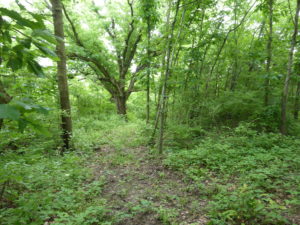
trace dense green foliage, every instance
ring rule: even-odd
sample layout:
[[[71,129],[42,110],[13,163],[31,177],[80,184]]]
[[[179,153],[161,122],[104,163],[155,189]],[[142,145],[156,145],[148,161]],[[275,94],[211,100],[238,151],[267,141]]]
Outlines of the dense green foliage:
[[[195,149],[180,151],[169,154],[165,161],[165,164],[186,173],[187,177],[195,181],[200,196],[210,199],[211,201],[208,207],[208,213],[211,219],[211,224],[239,224],[243,223],[248,224],[290,224],[289,220],[282,216],[287,213],[296,213],[288,210],[294,207],[299,207],[300,192],[299,187],[299,176],[297,176],[299,169],[299,140],[283,137],[279,135],[271,133],[259,133],[249,127],[249,124],[243,124],[236,128],[230,132],[226,131],[220,136],[205,137]]]
[[[77,0],[62,0],[63,6],[68,85],[73,128],[70,147],[65,149],[60,118],[68,114],[60,108],[59,82],[56,64],[60,59],[55,52],[55,46],[61,39],[54,36],[51,4],[47,1],[10,0],[7,4],[0,3],[0,225],[35,225],[156,224],[225,224],[300,224],[300,127],[298,112],[300,108],[299,41],[296,23],[300,0],[261,0],[257,1],[221,0],[162,0],[115,0],[107,1]]]
[[[53,136],[50,140],[46,137],[37,134],[32,130],[28,130],[21,134],[17,132],[1,132],[1,139],[2,141],[0,146],[2,151],[0,165],[0,170],[1,184],[4,191],[1,197],[0,224],[42,224],[46,221],[55,221],[55,224],[92,224],[106,222],[110,224],[118,219],[109,215],[109,210],[106,206],[106,200],[101,197],[102,188],[106,181],[109,177],[102,176],[95,178],[93,175],[93,170],[87,163],[88,160],[93,161],[93,150],[98,149],[102,146],[108,145],[116,149],[121,150],[125,148],[133,148],[141,145],[145,143],[146,137],[141,133],[143,129],[140,122],[128,124],[120,118],[103,114],[102,119],[94,117],[79,119],[75,124],[76,129],[74,133],[74,147],[78,151],[66,153],[63,157],[59,155],[58,137]],[[115,163],[122,163],[126,156],[115,158]],[[52,127],[51,130],[56,128]]]

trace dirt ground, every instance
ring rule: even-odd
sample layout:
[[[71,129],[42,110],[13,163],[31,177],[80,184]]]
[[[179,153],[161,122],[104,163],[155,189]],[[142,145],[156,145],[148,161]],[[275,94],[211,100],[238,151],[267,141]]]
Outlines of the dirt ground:
[[[102,147],[98,149],[91,165],[96,180],[105,177],[105,183],[101,197],[105,199],[108,207],[111,211],[112,216],[116,218],[116,224],[123,225],[145,225],[174,224],[186,225],[189,224],[197,225],[206,224],[207,220],[204,209],[207,203],[205,200],[198,200],[200,199],[196,191],[190,190],[190,186],[179,173],[174,172],[163,166],[160,158],[155,155],[151,155],[148,149],[144,147],[122,150],[118,150],[108,147]]]

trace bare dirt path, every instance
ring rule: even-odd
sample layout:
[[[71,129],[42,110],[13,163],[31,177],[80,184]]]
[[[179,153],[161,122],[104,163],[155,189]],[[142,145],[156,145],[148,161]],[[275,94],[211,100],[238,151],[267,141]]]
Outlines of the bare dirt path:
[[[205,200],[199,201],[199,197],[194,191],[190,191],[189,185],[184,181],[181,175],[164,167],[160,159],[156,156],[149,154],[149,151],[144,147],[135,148],[123,150],[118,150],[108,147],[103,147],[97,151],[91,166],[93,168],[95,179],[99,179],[104,176],[106,182],[103,188],[102,196],[106,201],[107,205],[111,211],[112,216],[116,218],[115,224],[134,225],[185,224],[191,224],[195,225],[206,224],[207,220],[205,216],[204,208],[206,204]]]

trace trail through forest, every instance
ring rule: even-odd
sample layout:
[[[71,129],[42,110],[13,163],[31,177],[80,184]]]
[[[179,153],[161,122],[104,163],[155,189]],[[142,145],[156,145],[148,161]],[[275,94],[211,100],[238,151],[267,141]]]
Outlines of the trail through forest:
[[[203,210],[206,204],[205,200],[198,201],[199,197],[195,191],[189,190],[188,185],[180,174],[170,170],[162,165],[161,159],[149,154],[149,150],[143,147],[121,150],[117,150],[110,147],[103,147],[98,149],[92,165],[95,179],[99,179],[106,178],[106,182],[103,188],[102,196],[111,210],[112,216],[116,216],[121,219],[116,224],[142,224],[146,225],[169,224],[206,224],[207,219]]]

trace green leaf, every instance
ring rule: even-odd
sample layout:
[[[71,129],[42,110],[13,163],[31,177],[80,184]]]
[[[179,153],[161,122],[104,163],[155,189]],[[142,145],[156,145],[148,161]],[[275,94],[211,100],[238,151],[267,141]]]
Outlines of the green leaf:
[[[33,120],[30,118],[25,118],[22,120],[24,120],[23,122],[29,125],[37,132],[49,137],[50,135],[51,137],[51,133],[44,127],[38,122]]]
[[[55,52],[54,52],[50,49],[36,42],[33,42],[34,45],[43,53],[47,56],[55,60],[59,60],[59,59],[56,54]]]
[[[25,112],[35,112],[43,114],[48,114],[49,110],[49,109],[39,105],[31,103],[30,100],[31,99],[25,99],[22,101],[14,101],[14,106],[20,110],[18,111]]]
[[[56,44],[56,39],[54,35],[48,30],[44,29],[34,29],[32,32],[32,36],[35,37],[40,37],[49,42],[53,44]]]
[[[8,31],[4,31],[3,33],[3,37],[4,41],[6,41],[11,44],[12,42],[11,37]]]
[[[19,111],[14,107],[7,104],[0,104],[0,118],[2,119],[6,119],[17,120],[19,119],[21,115]]]
[[[11,56],[8,61],[6,65],[6,66],[10,68],[14,71],[16,71],[21,68],[22,68],[23,62],[22,56],[21,58],[19,54],[18,56]]]
[[[46,29],[46,27],[43,21],[44,21],[45,17],[44,15],[30,12],[28,13],[39,23],[41,28]]]
[[[34,60],[29,60],[28,63],[28,67],[27,65],[28,70],[34,73],[39,77],[44,77],[45,75],[43,71],[41,66]]]
[[[23,119],[19,119],[18,122],[18,128],[20,132],[24,132],[25,128],[27,127],[28,123],[27,121]]]
[[[25,47],[23,43],[20,43],[16,45],[12,48],[12,52],[13,51],[17,54],[15,55],[22,54],[23,51]]]
[[[16,23],[22,26],[28,27],[32,29],[39,29],[44,27],[43,24],[26,19],[22,17],[21,16],[18,12],[4,8],[1,7],[0,10],[1,15],[7,16],[16,21],[18,22]]]
[[[31,42],[32,42],[31,38],[28,38],[20,40],[20,42],[24,47],[29,49],[31,46]]]
[[[21,10],[26,10],[26,8],[18,1],[20,0],[16,0],[17,5],[18,5]]]

